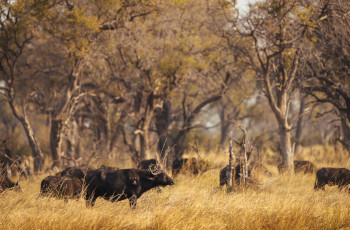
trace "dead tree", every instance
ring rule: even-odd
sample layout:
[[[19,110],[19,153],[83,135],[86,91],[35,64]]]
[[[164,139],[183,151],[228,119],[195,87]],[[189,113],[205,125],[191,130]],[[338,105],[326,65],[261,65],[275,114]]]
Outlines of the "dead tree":
[[[229,143],[229,170],[226,171],[226,178],[227,190],[229,193],[232,189],[234,183],[233,182],[234,176],[232,175],[235,175],[233,161],[234,157],[233,159],[234,154],[233,153],[233,149],[232,138],[230,138]]]
[[[236,140],[233,141],[240,147],[240,153],[238,158],[237,156],[237,160],[239,163],[241,172],[240,173],[240,183],[241,187],[243,184],[243,187],[247,185],[247,179],[249,180],[250,175],[248,162],[249,160],[255,145],[255,138],[253,138],[253,140],[247,142],[246,138],[247,134],[247,131],[240,126],[238,126],[239,128],[243,133],[243,137],[241,141],[239,142]]]

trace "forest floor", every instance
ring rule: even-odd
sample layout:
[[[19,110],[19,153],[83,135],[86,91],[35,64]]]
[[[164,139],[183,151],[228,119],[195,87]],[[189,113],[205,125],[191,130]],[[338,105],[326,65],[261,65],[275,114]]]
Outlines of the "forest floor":
[[[83,199],[65,201],[53,198],[38,198],[40,189],[40,182],[47,174],[37,176],[28,181],[20,180],[22,192],[8,191],[0,195],[0,229],[197,229],[336,229],[350,229],[350,195],[345,189],[341,192],[335,187],[326,186],[326,191],[313,191],[315,173],[306,175],[296,174],[291,176],[274,174],[272,177],[258,176],[259,184],[243,190],[227,193],[225,188],[219,187],[219,174],[220,168],[216,168],[197,176],[180,175],[175,178],[175,185],[162,188],[160,193],[155,189],[145,193],[139,198],[136,209],[132,210],[126,200],[113,203],[99,198],[94,207],[87,208]]]

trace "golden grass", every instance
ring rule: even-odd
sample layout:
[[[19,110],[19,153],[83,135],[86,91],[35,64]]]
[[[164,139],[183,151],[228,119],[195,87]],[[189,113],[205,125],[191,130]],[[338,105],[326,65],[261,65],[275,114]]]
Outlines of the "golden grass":
[[[197,229],[343,229],[350,228],[350,195],[345,191],[339,192],[336,187],[326,187],[326,191],[313,191],[315,175],[295,175],[289,176],[276,174],[271,178],[259,176],[259,186],[226,194],[226,188],[219,188],[219,168],[215,168],[197,177],[180,175],[175,179],[176,185],[163,188],[161,194],[154,190],[144,193],[139,200],[135,210],[130,209],[128,201],[124,201],[113,203],[99,198],[93,208],[86,208],[84,199],[65,201],[53,198],[38,198],[41,180],[47,175],[36,177],[29,181],[20,181],[23,192],[8,191],[0,195],[0,229]],[[312,155],[303,158],[307,160],[318,158]],[[316,162],[318,167],[328,163]],[[225,164],[225,162],[216,162],[216,166]],[[268,166],[276,171],[274,165]],[[346,167],[348,160],[341,166]],[[335,165],[331,162],[328,166]]]
[[[23,192],[8,191],[0,195],[0,229],[329,229],[350,228],[350,195],[346,192],[339,192],[336,188],[327,187],[325,192],[321,191],[313,192],[314,175],[277,176],[262,179],[258,188],[249,188],[243,191],[228,194],[218,186],[218,179],[219,169],[209,171],[198,177],[191,177],[180,175],[176,180],[176,185],[163,188],[161,193],[152,190],[144,194],[139,200],[135,210],[130,209],[127,201],[113,203],[99,198],[93,208],[86,208],[84,200],[71,200],[67,202],[53,198],[38,198],[41,176],[31,181],[21,183]]]

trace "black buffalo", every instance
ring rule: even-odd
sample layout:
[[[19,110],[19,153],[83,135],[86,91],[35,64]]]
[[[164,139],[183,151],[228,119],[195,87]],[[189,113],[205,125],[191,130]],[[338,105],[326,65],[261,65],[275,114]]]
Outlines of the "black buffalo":
[[[16,191],[21,191],[21,189],[19,185],[18,186],[18,181],[15,183],[13,182],[5,175],[0,174],[0,193],[4,192],[7,189],[12,189]]]
[[[81,194],[83,188],[82,183],[80,179],[74,176],[49,176],[42,180],[41,185],[41,191],[40,195],[43,196],[51,196],[64,199],[67,201],[68,199],[79,198]]]
[[[339,189],[341,189],[345,186],[349,185],[350,183],[350,170],[349,170],[345,168],[322,168],[317,171],[316,176],[315,184],[314,185],[314,189],[316,190],[320,189],[325,190],[325,185],[328,185],[327,184],[331,186],[333,185],[337,185]]]
[[[228,170],[230,170],[229,164],[222,169],[220,171],[220,182],[219,180],[220,186],[228,185],[227,184],[227,179],[226,174]],[[239,184],[240,184],[240,180],[243,168],[241,165],[235,165],[234,168],[233,175],[236,183]],[[249,178],[251,175],[251,169],[252,168],[248,167],[248,173],[247,177]]]
[[[129,199],[129,203],[132,208],[136,207],[137,199],[145,192],[155,187],[160,186],[173,185],[174,182],[168,175],[161,171],[156,173],[154,173],[149,170],[130,169],[112,170],[99,169],[88,173],[86,177],[86,183],[87,185],[85,199],[87,200],[87,204],[93,206],[95,202],[98,197],[102,197],[113,202],[122,200]]]
[[[309,173],[313,173],[315,168],[315,167],[311,162],[307,161],[299,161],[295,160],[294,163],[294,172],[297,173],[302,173],[304,174]],[[284,171],[283,165],[281,162],[278,166],[278,169],[279,173],[283,173]]]

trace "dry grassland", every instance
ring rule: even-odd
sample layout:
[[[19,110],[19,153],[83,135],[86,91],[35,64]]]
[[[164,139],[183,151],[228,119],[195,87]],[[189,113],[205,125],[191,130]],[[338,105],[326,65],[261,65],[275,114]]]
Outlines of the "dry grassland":
[[[47,175],[41,175],[29,181],[21,181],[22,193],[8,191],[0,195],[0,229],[197,229],[336,229],[350,229],[350,195],[345,191],[340,192],[334,187],[326,187],[326,191],[313,192],[315,175],[280,176],[276,174],[272,177],[259,177],[259,186],[227,194],[225,190],[219,187],[219,167],[209,171],[200,176],[194,177],[181,175],[177,177],[175,186],[164,187],[159,194],[156,189],[146,192],[138,201],[136,210],[129,209],[128,200],[114,203],[100,199],[98,199],[95,206],[91,208],[87,208],[83,199],[65,202],[54,198],[38,198],[40,187],[40,181]],[[317,167],[328,162],[318,162]],[[341,166],[346,167],[347,161]],[[271,165],[271,171],[276,170]]]

